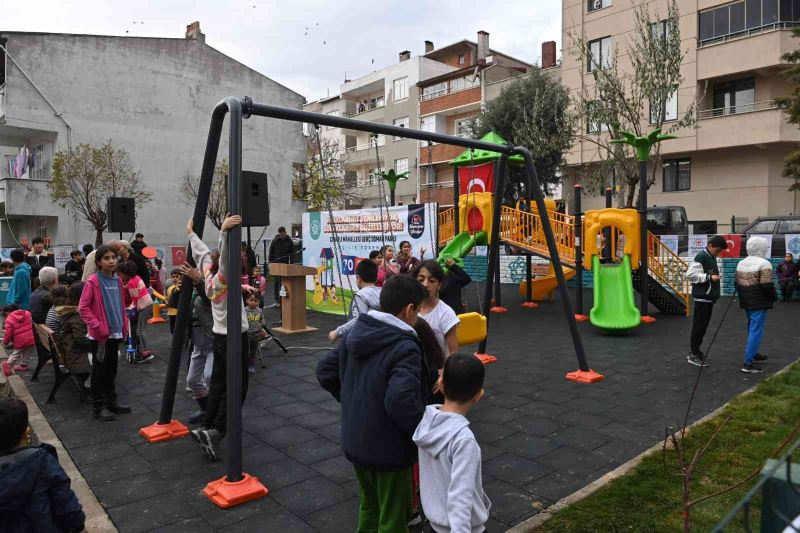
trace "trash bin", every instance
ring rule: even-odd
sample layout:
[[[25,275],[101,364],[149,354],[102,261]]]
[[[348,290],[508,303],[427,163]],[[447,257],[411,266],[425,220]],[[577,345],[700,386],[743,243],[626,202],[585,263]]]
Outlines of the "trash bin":
[[[0,309],[6,305],[6,300],[9,289],[13,278],[9,276],[10,277],[0,277]]]

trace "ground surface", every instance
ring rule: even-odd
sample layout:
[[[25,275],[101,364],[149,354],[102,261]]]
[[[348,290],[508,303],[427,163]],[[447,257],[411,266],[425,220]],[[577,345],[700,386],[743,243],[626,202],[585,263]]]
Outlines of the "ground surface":
[[[108,424],[92,420],[90,406],[79,403],[69,382],[60,389],[57,404],[43,404],[52,381],[52,369],[45,369],[41,383],[29,383],[33,396],[120,531],[298,531],[353,532],[358,500],[354,473],[339,449],[339,406],[316,382],[313,370],[327,343],[326,334],[339,319],[310,312],[309,324],[320,327],[320,332],[284,338],[287,345],[313,348],[291,350],[292,357],[271,355],[253,378],[244,411],[244,470],[260,478],[270,490],[269,497],[228,510],[218,509],[200,493],[206,483],[225,474],[225,464],[208,461],[189,438],[155,445],[144,442],[136,430],[158,419],[170,335],[166,325],[150,327],[149,334],[159,358],[140,367],[121,364],[117,387],[122,398],[133,406],[133,413]],[[509,313],[491,316],[489,351],[500,360],[488,368],[485,397],[469,418],[482,448],[485,489],[493,504],[489,532],[504,531],[632,458],[660,440],[666,426],[682,421],[697,369],[685,362],[690,319],[659,315],[656,324],[643,326],[624,337],[602,336],[589,323],[579,325],[591,367],[607,376],[601,384],[583,385],[564,380],[564,373],[578,368],[560,303],[544,304],[536,310],[522,310],[514,287],[503,287]],[[734,303],[711,352],[712,366],[705,370],[690,419],[698,419],[763,378],[739,373],[746,331],[744,314]],[[796,350],[786,343],[786,333],[794,331],[800,314],[799,304],[780,304],[769,314],[763,350],[772,357],[767,367],[770,374],[794,360]],[[183,364],[174,417],[184,420],[196,407],[184,391],[185,368]],[[718,303],[706,341],[707,345],[728,303],[727,298]],[[475,300],[474,290],[468,289],[468,300]],[[592,294],[587,290],[587,313]]]

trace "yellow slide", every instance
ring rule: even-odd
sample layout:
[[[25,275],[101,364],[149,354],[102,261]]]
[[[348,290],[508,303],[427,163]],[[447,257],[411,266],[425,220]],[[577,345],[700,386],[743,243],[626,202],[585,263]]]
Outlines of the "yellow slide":
[[[554,291],[558,288],[558,284],[552,263],[550,263],[549,271],[547,275],[533,278],[533,285],[532,296],[534,301],[552,300]],[[527,297],[527,280],[523,280],[519,286],[519,294],[523,297]],[[574,278],[576,271],[563,266],[566,281]]]

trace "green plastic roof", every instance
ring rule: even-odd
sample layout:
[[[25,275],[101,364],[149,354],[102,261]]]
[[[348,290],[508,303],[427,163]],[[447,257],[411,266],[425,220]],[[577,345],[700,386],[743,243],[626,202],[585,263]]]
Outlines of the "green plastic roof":
[[[477,165],[497,160],[501,157],[501,153],[493,151],[479,149],[475,149],[471,157],[469,148],[462,153],[449,163],[454,166],[464,166]],[[504,146],[508,143],[504,139],[494,132],[489,132],[480,139],[481,141]],[[508,158],[509,164],[524,164],[524,159],[521,155],[516,154]]]

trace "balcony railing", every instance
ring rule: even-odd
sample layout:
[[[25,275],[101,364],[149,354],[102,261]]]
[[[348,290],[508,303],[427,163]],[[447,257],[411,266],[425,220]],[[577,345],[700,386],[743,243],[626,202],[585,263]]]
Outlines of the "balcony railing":
[[[371,142],[367,144],[357,145],[345,148],[344,153],[352,153],[367,150],[374,150],[375,147],[381,147],[385,145],[385,140],[381,140],[376,142]]]
[[[419,186],[423,189],[429,190],[432,189],[443,189],[452,188],[453,184],[453,181],[446,181],[444,182],[429,182],[423,183]]]
[[[467,83],[463,84],[459,84],[453,87],[449,85],[438,90],[427,93],[420,94],[419,101],[422,102],[461,92],[480,87],[480,83],[476,81],[475,83],[471,84]]]
[[[800,21],[780,21],[749,29],[729,33],[724,35],[702,39],[698,39],[698,47],[707,46],[713,44],[721,43],[740,38],[747,37],[773,30],[782,29],[790,29],[800,27]]]
[[[355,110],[344,114],[344,116],[349,118],[361,114],[366,113],[373,110],[385,107],[385,101],[386,100],[382,99],[374,102],[370,102],[367,104],[358,104]]]
[[[767,110],[776,109],[780,107],[775,100],[769,100],[767,101],[757,102],[733,106],[728,106],[724,107],[698,111],[698,119],[706,119],[724,116],[741,114]]]

